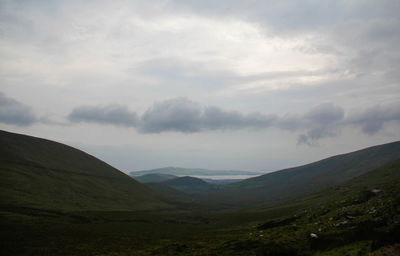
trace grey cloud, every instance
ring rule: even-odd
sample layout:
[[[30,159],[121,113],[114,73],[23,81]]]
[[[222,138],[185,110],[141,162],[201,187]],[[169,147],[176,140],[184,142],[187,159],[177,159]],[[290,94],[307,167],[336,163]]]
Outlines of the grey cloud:
[[[325,103],[317,106],[309,110],[308,112],[301,116],[292,114],[288,114],[282,117],[279,123],[279,125],[281,128],[293,131],[303,129],[307,130],[305,134],[300,134],[298,137],[298,144],[309,144],[314,141],[327,137],[331,137],[336,135],[339,131],[338,126],[343,122],[344,116],[344,111],[342,108],[331,103]]]
[[[399,32],[400,20],[395,21],[375,21],[367,23],[361,23],[347,24],[347,26],[341,28],[341,30],[336,36],[340,37],[340,41],[345,45],[354,48],[355,57],[348,61],[347,68],[357,74],[364,75],[371,75],[382,74],[386,80],[397,72],[392,72],[400,68],[400,56],[399,52],[400,38]],[[357,30],[358,32],[345,37],[342,37],[344,33],[348,34],[349,26],[352,31]]]
[[[37,118],[29,107],[13,99],[7,97],[2,93],[0,91],[0,122],[8,124],[16,125],[21,126],[27,126],[32,124],[36,122]]]
[[[376,133],[380,131],[384,123],[392,121],[400,121],[400,105],[395,105],[383,106],[379,105],[368,109],[364,111],[353,115],[346,120],[346,123],[351,125],[360,126],[363,132],[371,135]]]
[[[295,131],[299,129],[304,126],[304,120],[300,115],[291,113],[288,113],[279,118],[279,119],[277,124],[279,128],[286,130],[293,131]]]
[[[141,133],[159,133],[169,131],[188,133],[213,130],[235,129],[250,128],[265,128],[273,125],[276,119],[275,115],[266,115],[259,113],[242,114],[236,111],[227,111],[214,106],[203,107],[196,103],[185,98],[177,98],[156,103],[142,114],[139,119],[135,112],[129,111],[126,107],[114,105],[106,106],[84,106],[76,108],[68,115],[68,119],[72,122],[88,122],[129,127],[136,127]]]
[[[213,65],[211,69],[206,63],[199,61],[194,61],[183,58],[174,57],[156,58],[144,61],[134,66],[133,70],[140,74],[144,74],[152,78],[157,78],[165,89],[166,87],[169,91],[173,88],[177,88],[181,91],[187,89],[193,90],[194,89],[207,90],[230,86],[238,83],[238,75],[228,70],[225,70],[220,67],[216,68]]]
[[[237,1],[195,1],[197,0],[185,1],[176,0],[168,2],[171,8],[206,15],[213,17],[226,16],[244,19],[264,25],[279,33],[299,30],[301,31],[313,29],[337,23],[356,19],[364,21],[381,17],[398,19],[398,12],[400,8],[398,1],[394,0],[378,1],[353,1],[350,3],[346,1],[318,1],[314,0],[300,1],[292,1],[288,0],[280,1],[263,1],[259,0],[247,1],[235,0]]]
[[[330,70],[321,69],[312,71],[306,70],[282,71],[268,71],[250,75],[243,75],[227,69],[223,67],[216,67],[211,64],[200,61],[195,61],[177,57],[166,57],[162,58],[156,58],[144,61],[134,66],[131,71],[146,75],[153,79],[158,80],[158,83],[162,85],[161,90],[165,89],[167,94],[172,90],[179,90],[180,92],[195,91],[207,91],[232,87],[243,84],[255,82],[267,82],[271,80],[293,78],[310,77],[327,74],[331,72]]]
[[[200,106],[197,104],[184,98],[179,98],[156,103],[143,114],[140,130],[145,133],[157,133],[165,131],[195,132],[201,131],[201,120],[202,112]]]
[[[269,126],[273,123],[274,117],[272,116],[268,116],[258,113],[253,113],[245,115],[235,111],[226,111],[214,106],[202,108],[201,106],[185,98],[179,98],[157,103],[143,114],[141,121],[140,131],[147,133],[157,133],[165,131],[176,131],[188,133],[211,130],[228,129],[255,128],[264,128]]]
[[[136,113],[128,110],[125,106],[113,105],[107,106],[83,106],[76,108],[69,114],[68,119],[72,122],[88,122],[104,124],[111,124],[124,126],[128,127],[137,125],[137,117]]]
[[[360,127],[363,133],[368,135],[372,135],[379,132],[385,123],[394,121],[399,122],[400,120],[400,106],[397,104],[393,104],[384,106],[378,105],[360,112],[350,114],[345,117],[343,108],[329,104],[324,104],[314,108],[304,115],[304,120],[309,123],[306,124],[307,130],[305,134],[300,134],[298,137],[298,144],[310,144],[322,138],[337,136],[341,129],[346,126],[353,126]]]
[[[140,116],[124,107],[115,105],[99,107],[87,106],[75,108],[68,117],[71,122],[90,122],[128,127],[135,127],[140,133],[160,133],[170,131],[186,133],[193,133],[205,131],[222,130],[255,129],[262,129],[273,127],[294,132],[303,132],[298,137],[298,144],[312,144],[321,139],[338,135],[343,127],[350,126],[359,126],[364,133],[370,135],[379,131],[386,122],[400,120],[400,110],[398,106],[375,107],[359,113],[346,116],[344,109],[331,103],[326,103],[318,105],[303,114],[297,114],[289,113],[282,116],[254,113],[246,114],[236,111],[225,110],[215,106],[208,106],[204,107],[186,98],[177,98],[155,103]]]
[[[249,127],[256,128],[265,128],[270,126],[274,123],[275,119],[275,115],[266,115],[259,113],[242,114],[236,111],[226,111],[221,109],[217,107],[209,107],[204,110],[203,117],[204,123],[207,128],[214,129],[237,129]]]
[[[304,117],[312,123],[316,123],[325,125],[329,125],[333,123],[337,122],[343,119],[344,117],[344,110],[340,107],[333,105],[335,104],[329,103],[325,103],[317,106],[313,108],[307,113],[306,113]]]

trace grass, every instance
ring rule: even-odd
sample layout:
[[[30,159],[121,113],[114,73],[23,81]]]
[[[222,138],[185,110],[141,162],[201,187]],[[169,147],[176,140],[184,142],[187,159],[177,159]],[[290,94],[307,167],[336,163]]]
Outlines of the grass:
[[[314,255],[366,255],[386,250],[395,251],[400,239],[400,159],[336,186],[294,199],[252,208],[215,211],[177,199],[165,197],[140,184],[112,167],[87,154],[64,145],[39,139],[2,132],[0,136],[0,176],[0,255],[101,255],[105,256],[130,255]],[[310,237],[311,233],[317,234],[318,238]],[[375,194],[372,189],[378,189]]]
[[[222,205],[226,208],[232,208],[249,207],[269,203],[273,203],[294,198],[312,193],[316,191],[340,184],[400,158],[400,142],[396,142],[387,144],[376,146],[345,154],[332,157],[306,165],[287,169],[244,180],[240,182],[220,186],[218,191],[214,193],[201,195],[196,199],[200,202],[208,204],[218,208]]]
[[[43,209],[53,209],[67,211],[87,209],[94,210],[137,210],[167,208],[173,207],[167,199],[118,170],[96,158],[74,148],[58,143],[42,139],[0,131],[0,204],[7,206],[19,206]]]
[[[7,222],[2,222],[0,233],[4,255],[173,255],[364,255],[399,242],[400,234],[400,178],[400,162],[399,160],[339,186],[304,197],[297,200],[248,210],[215,212],[198,210],[188,211],[179,210],[147,211],[77,211],[66,213],[48,212],[39,210],[15,209],[3,211],[0,216]],[[370,194],[371,188],[379,188],[382,192]],[[317,234],[319,238],[315,239],[310,237],[311,232]]]

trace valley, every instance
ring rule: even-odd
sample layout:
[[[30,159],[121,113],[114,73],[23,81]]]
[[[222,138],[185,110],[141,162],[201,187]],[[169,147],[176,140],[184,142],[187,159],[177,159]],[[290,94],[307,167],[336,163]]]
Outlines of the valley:
[[[169,174],[153,175],[151,182],[142,184],[98,159],[65,145],[38,138],[6,132],[0,132],[1,172],[0,238],[2,255],[100,255],[105,256],[128,255],[367,255],[371,253],[378,255],[383,250],[395,252],[400,240],[400,149],[399,142],[382,145],[326,159],[307,165],[272,173],[230,184],[213,184],[196,178],[186,177],[175,177]]]

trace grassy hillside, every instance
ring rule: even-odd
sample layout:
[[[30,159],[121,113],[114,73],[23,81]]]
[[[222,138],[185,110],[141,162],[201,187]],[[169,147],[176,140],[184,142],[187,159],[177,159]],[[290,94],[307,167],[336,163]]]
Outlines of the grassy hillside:
[[[362,256],[374,251],[376,255],[383,256],[379,252],[394,250],[400,241],[400,159],[345,183],[297,199],[257,208],[238,211],[210,212],[204,211],[183,212],[173,211],[143,211],[75,212],[75,218],[67,220],[64,216],[37,215],[21,216],[12,221],[6,221],[10,216],[1,215],[0,229],[1,253],[5,255],[99,255],[107,256],[148,255],[178,256],[191,255],[201,256],[216,255],[275,255]],[[372,192],[373,189],[379,189],[377,193]],[[312,232],[318,237],[310,237]]]
[[[79,210],[137,210],[163,208],[170,207],[157,193],[116,169],[96,158],[86,153],[66,145],[43,139],[1,131],[0,132],[0,201],[2,207],[27,207],[45,209],[55,209],[64,211]]]
[[[373,251],[385,251],[381,247],[393,248],[392,244],[400,244],[400,159],[365,174],[350,180],[340,185],[319,191],[304,197],[293,200],[265,206],[257,209],[239,211],[225,214],[225,219],[231,223],[248,223],[248,238],[237,239],[230,247],[232,251],[239,246],[251,246],[255,241],[259,243],[255,247],[268,249],[268,244],[274,252],[269,255],[368,255]],[[311,234],[315,234],[314,238]]]
[[[170,167],[166,167],[164,168],[155,169],[147,170],[130,172],[130,175],[135,177],[138,176],[155,173],[162,174],[166,174],[180,176],[202,176],[225,175],[256,175],[261,173],[243,171],[231,170],[211,170],[196,168],[188,168]]]
[[[201,196],[198,200],[202,202],[213,203],[217,205],[223,205],[226,207],[239,207],[281,201],[301,196],[335,185],[343,183],[350,179],[361,175],[392,161],[396,160],[400,158],[400,142],[386,144],[372,147],[350,153],[335,156],[316,162],[302,166],[283,170],[244,180],[240,182],[226,185],[220,190],[215,193]]]
[[[140,176],[134,177],[134,179],[142,183],[157,183],[162,182],[176,178],[177,178],[177,176],[166,174],[161,174],[155,173],[153,174],[147,174]]]
[[[161,183],[146,183],[146,185],[155,191],[159,192],[159,193],[169,197],[170,198],[175,198],[179,200],[190,201],[194,200],[190,193],[186,193],[180,190],[174,188],[165,184]]]

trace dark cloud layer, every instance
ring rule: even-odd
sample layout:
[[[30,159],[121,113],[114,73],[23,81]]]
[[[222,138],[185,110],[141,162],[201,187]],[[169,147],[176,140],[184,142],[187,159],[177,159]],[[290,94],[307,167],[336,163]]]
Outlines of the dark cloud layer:
[[[235,111],[228,111],[215,106],[208,106],[204,107],[186,98],[177,98],[156,103],[142,114],[140,118],[135,112],[131,112],[125,107],[115,105],[102,107],[80,107],[73,110],[69,116],[69,120],[73,122],[90,122],[104,124],[110,124],[135,128],[142,133],[160,133],[170,131],[188,133],[216,130],[235,130],[248,128],[255,129],[264,129],[270,127],[296,132],[302,132],[298,137],[298,144],[310,144],[325,137],[333,137],[339,134],[341,129],[346,126],[358,126],[366,134],[371,135],[379,131],[386,122],[395,121],[400,121],[400,108],[396,106],[377,106],[358,113],[346,116],[344,109],[331,103],[326,103],[316,106],[303,114],[297,114],[289,113],[280,117],[276,115],[269,115],[258,113],[245,114]]]
[[[157,103],[143,114],[142,119],[141,131],[147,133],[168,131],[191,132],[195,132],[211,130],[250,128],[264,128],[270,126],[275,117],[271,116],[267,116],[259,113],[254,113],[246,115],[235,111],[227,111],[214,106],[201,108],[201,106],[185,98],[179,98]]]
[[[282,0],[282,1],[265,1],[260,0],[244,1],[239,0],[205,1],[195,1],[197,0],[183,1],[176,0],[168,2],[172,9],[187,10],[204,15],[208,15],[212,17],[231,16],[249,20],[270,27],[276,31],[283,32],[298,30],[308,30],[330,25],[335,23],[357,19],[364,20],[375,19],[379,17],[398,18],[398,11],[400,7],[399,1],[393,0],[371,1],[362,1],[358,0],[349,2],[345,1],[319,1],[315,0],[299,1]]]
[[[359,126],[361,127],[363,132],[371,135],[376,133],[380,131],[385,122],[394,121],[400,121],[400,105],[390,106],[381,106],[379,105],[372,108],[370,108],[362,112],[353,115],[346,120],[346,123],[349,124]]]
[[[343,122],[344,118],[344,110],[340,107],[334,105],[330,103],[326,103],[317,106],[313,108],[304,115],[301,119],[305,122],[304,127],[308,129],[305,134],[300,134],[298,138],[298,144],[308,143],[327,137],[332,137],[338,134],[338,126]]]
[[[126,107],[117,105],[111,105],[107,106],[83,106],[76,108],[69,114],[68,119],[73,122],[91,122],[103,124],[111,124],[129,127],[130,126],[136,126],[137,122],[137,117],[136,113],[129,111]]]
[[[250,128],[265,128],[272,125],[275,120],[274,115],[264,115],[259,113],[243,114],[236,111],[227,111],[214,106],[208,107],[202,107],[198,104],[185,98],[178,98],[156,103],[142,114],[141,119],[138,118],[136,113],[130,111],[125,107],[113,105],[107,106],[84,106],[76,108],[69,114],[68,119],[72,122],[89,122],[103,124],[110,124],[129,127],[136,127],[141,133],[159,133],[169,131],[173,131],[187,133],[191,133],[203,131],[216,130]]]
[[[2,93],[0,91],[0,122],[20,126],[27,126],[36,123],[37,119],[30,108],[19,102],[13,99],[7,97]]]

